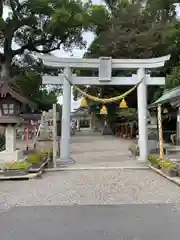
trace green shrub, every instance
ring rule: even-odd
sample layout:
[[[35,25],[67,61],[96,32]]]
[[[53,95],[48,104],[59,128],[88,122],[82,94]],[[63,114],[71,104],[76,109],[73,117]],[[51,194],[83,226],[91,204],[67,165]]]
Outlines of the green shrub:
[[[52,158],[53,156],[53,150],[51,148],[51,150],[46,152],[42,152],[42,156],[45,157]]]
[[[162,160],[161,163],[161,168],[173,169],[176,168],[176,165],[169,160]]]
[[[151,164],[156,164],[161,168],[167,168],[169,169],[176,168],[176,165],[169,160],[167,159],[161,159],[157,156],[148,156],[148,159]]]
[[[155,164],[159,165],[159,159],[160,161],[159,157],[150,155],[149,157],[148,155],[148,159],[151,164]]]
[[[4,168],[8,170],[25,169],[28,169],[30,165],[31,164],[25,161],[22,162],[18,162],[6,163]]]
[[[34,154],[27,157],[26,161],[32,164],[40,163],[40,162],[44,156],[44,153],[40,152],[35,154]]]
[[[52,159],[53,157],[53,149],[51,149],[48,153],[48,157]]]

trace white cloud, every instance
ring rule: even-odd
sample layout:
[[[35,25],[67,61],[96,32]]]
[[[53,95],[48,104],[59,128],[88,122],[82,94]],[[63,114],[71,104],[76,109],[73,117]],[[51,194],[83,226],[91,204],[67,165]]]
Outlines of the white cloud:
[[[72,113],[75,109],[79,108],[81,101],[82,98],[81,98],[76,101],[73,100],[73,96],[71,93],[71,111]],[[61,104],[63,103],[63,96],[60,96],[58,100],[58,103]]]

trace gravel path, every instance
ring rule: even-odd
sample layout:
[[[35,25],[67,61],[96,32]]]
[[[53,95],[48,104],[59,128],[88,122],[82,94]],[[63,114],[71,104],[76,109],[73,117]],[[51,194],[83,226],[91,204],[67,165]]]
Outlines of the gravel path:
[[[107,171],[81,171],[69,172],[65,171],[63,172],[49,173],[43,176],[43,179],[20,182],[0,182],[0,187],[1,191],[0,198],[0,206],[1,212],[14,206],[25,206],[48,205],[63,205],[80,204],[84,205],[105,204],[155,203],[178,203],[180,198],[180,187],[179,187],[151,171],[151,170],[111,170]]]

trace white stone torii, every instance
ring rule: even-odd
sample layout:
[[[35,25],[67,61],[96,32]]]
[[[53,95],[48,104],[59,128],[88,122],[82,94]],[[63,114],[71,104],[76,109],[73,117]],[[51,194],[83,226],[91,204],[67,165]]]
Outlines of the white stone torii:
[[[145,69],[151,69],[160,67],[164,66],[164,63],[170,59],[170,55],[158,58],[146,59],[113,59],[109,57],[101,57],[98,59],[74,58],[58,58],[54,56],[50,55],[38,55],[45,65],[60,68],[64,68],[64,74],[60,74],[59,76],[43,76],[43,84],[53,84],[58,85],[63,84],[63,101],[61,133],[60,160],[68,162],[71,158],[70,157],[70,149],[69,145],[70,135],[70,122],[71,100],[71,84],[84,85],[134,85],[140,82],[137,88],[138,112],[139,137],[140,157],[140,161],[146,161],[148,156],[148,149],[147,142],[148,144],[147,115],[147,90],[146,85],[165,85],[165,77],[156,78],[158,77],[150,77],[150,75],[145,74]],[[80,77],[72,74],[71,68],[88,69],[99,69],[99,77]],[[137,74],[130,77],[112,77],[112,69],[137,69]]]

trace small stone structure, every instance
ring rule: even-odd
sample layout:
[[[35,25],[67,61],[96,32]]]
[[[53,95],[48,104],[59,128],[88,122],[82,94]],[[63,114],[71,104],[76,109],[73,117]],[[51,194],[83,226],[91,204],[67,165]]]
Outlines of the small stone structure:
[[[41,123],[40,130],[40,131],[38,139],[40,141],[52,140],[53,133],[52,135],[53,129],[53,110],[51,109],[47,112],[44,111],[42,115],[42,119],[40,125]],[[60,115],[57,111],[56,116],[58,117],[56,118],[57,124],[57,136],[59,137],[61,135],[60,126]]]
[[[75,121],[77,124],[77,130],[81,131],[80,130],[80,125],[81,121],[88,121],[89,123],[89,129],[92,130],[92,117],[89,113],[88,109],[79,108],[77,109],[73,112],[71,112],[71,122],[72,120]]]
[[[0,162],[1,164],[7,162],[17,161],[23,159],[23,155],[21,150],[17,149],[16,148],[16,125],[21,123],[22,121],[23,123],[23,119],[21,116],[21,112],[26,109],[27,106],[35,107],[35,104],[31,102],[20,94],[19,95],[18,89],[14,88],[16,87],[11,84],[4,71],[3,73],[3,68],[4,66],[2,64],[2,72],[0,78],[0,126],[4,126],[5,128],[6,147],[5,150],[0,152]]]

